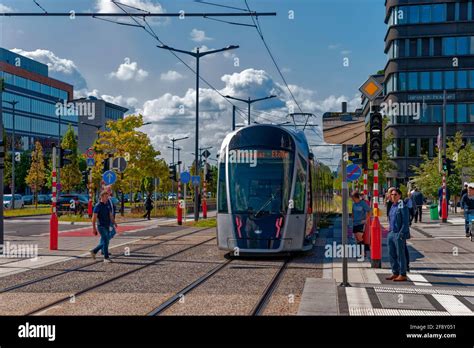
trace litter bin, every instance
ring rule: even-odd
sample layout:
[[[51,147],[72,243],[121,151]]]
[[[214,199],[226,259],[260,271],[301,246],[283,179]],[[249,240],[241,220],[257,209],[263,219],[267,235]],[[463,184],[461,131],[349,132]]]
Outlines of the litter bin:
[[[433,204],[431,205],[430,206],[430,219],[433,220],[439,220],[438,206],[437,204]]]

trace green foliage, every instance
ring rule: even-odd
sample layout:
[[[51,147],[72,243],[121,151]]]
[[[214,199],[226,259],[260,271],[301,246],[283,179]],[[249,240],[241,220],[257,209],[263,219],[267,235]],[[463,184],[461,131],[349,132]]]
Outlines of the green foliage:
[[[78,145],[76,136],[73,129],[69,123],[68,129],[65,134],[62,141],[61,146],[63,149],[67,149],[72,150],[72,154],[66,157],[72,162],[66,165],[61,169],[60,176],[61,186],[61,190],[65,192],[69,192],[77,188],[81,185],[82,179],[82,175],[79,166]]]
[[[35,144],[35,149],[32,153],[31,158],[31,165],[25,180],[27,185],[29,186],[34,193],[34,200],[37,208],[37,196],[38,194],[44,186],[46,181],[46,177],[44,161],[43,156],[43,149],[41,143],[37,141]]]
[[[453,138],[448,139],[446,153],[448,158],[455,160],[457,155],[457,160],[454,166],[454,173],[447,178],[447,186],[450,191],[452,196],[457,196],[461,190],[463,181],[470,181],[474,180],[474,150],[473,146],[469,144],[464,147],[462,139],[462,133],[458,132]],[[438,195],[438,190],[442,184],[442,173],[439,172],[439,164],[438,149],[435,155],[431,160],[426,154],[422,156],[422,162],[418,167],[413,166],[412,169],[416,174],[414,180],[417,187],[422,191],[424,195],[432,199],[437,199]],[[462,175],[464,171],[464,180]]]

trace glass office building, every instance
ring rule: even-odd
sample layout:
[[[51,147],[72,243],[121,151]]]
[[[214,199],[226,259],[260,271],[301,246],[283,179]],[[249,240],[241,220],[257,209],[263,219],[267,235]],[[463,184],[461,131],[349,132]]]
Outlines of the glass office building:
[[[48,66],[0,47],[0,77],[4,78],[5,88],[3,95],[3,122],[7,135],[7,151],[11,151],[11,138],[13,127],[15,127],[15,150],[20,152],[32,149],[36,141],[40,141],[47,153],[53,143],[58,143],[59,134],[64,135],[70,123],[77,134],[78,126],[78,116],[64,116],[58,117],[56,104],[66,102],[73,99],[73,86],[69,84],[48,77]],[[15,117],[13,126],[13,107],[10,102],[15,102]]]
[[[412,168],[420,163],[422,154],[435,156],[438,130],[442,126],[443,112],[446,111],[447,133],[448,137],[461,130],[466,141],[474,142],[474,4],[472,0],[422,0],[418,1],[396,0],[385,0],[387,30],[385,38],[385,50],[388,60],[384,70],[384,93],[381,102],[403,104],[407,106],[417,104],[421,107],[417,116],[414,111],[409,115],[393,114],[389,116],[390,122],[388,129],[394,136],[393,144],[390,148],[390,154],[397,168],[389,174],[389,184],[394,185],[405,183],[414,175]],[[442,108],[445,102],[447,109]]]

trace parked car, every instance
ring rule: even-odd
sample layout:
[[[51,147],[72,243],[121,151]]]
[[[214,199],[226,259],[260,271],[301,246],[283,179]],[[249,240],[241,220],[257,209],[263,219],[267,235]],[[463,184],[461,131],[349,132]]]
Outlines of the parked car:
[[[168,200],[176,200],[177,198],[177,194],[175,193],[169,193],[168,196]]]
[[[23,198],[24,204],[27,205],[32,205],[34,202],[34,196],[32,195],[24,195]]]
[[[17,194],[15,194],[15,198],[13,204],[14,208],[23,208],[24,206],[24,202],[21,195]],[[12,195],[10,194],[4,195],[3,203],[4,207],[4,208],[9,209],[12,207]]]
[[[51,197],[50,199],[49,195],[44,194],[40,194],[39,196],[38,194],[38,203],[41,204],[51,204]]]
[[[58,197],[57,208],[57,212],[58,216],[68,212],[73,212],[73,213],[82,215],[85,212],[87,212],[88,204],[88,196],[80,194],[63,194]],[[70,207],[74,201],[74,208]]]

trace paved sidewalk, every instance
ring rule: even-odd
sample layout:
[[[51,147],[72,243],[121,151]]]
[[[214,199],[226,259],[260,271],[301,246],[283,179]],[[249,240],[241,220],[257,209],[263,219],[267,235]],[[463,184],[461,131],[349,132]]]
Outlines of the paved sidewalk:
[[[472,256],[474,252],[474,244],[464,237],[464,223],[460,224],[457,216],[451,217],[445,225],[437,221],[413,224],[411,230],[412,237],[408,242],[411,270],[408,274],[409,281],[400,283],[386,280],[391,274],[386,242],[387,218],[383,215],[380,219],[384,228],[383,233],[384,237],[382,246],[383,266],[380,270],[371,268],[369,259],[359,261],[354,258],[348,260],[348,279],[351,287],[341,287],[342,279],[342,262],[341,258],[322,257],[323,279],[309,278],[306,283],[299,312],[300,315],[474,315],[474,260]],[[333,228],[322,229],[317,245],[321,248],[341,243],[341,220],[337,219]],[[349,232],[349,242],[353,240]]]

